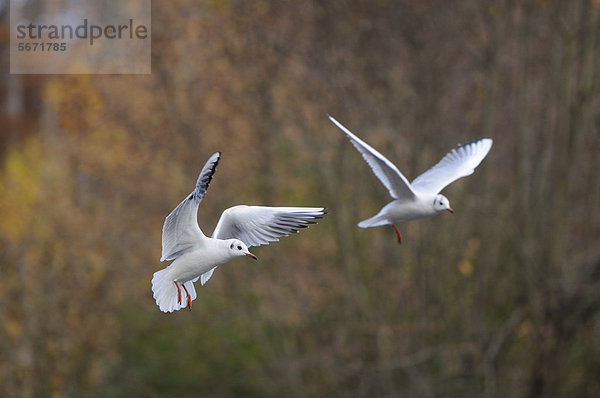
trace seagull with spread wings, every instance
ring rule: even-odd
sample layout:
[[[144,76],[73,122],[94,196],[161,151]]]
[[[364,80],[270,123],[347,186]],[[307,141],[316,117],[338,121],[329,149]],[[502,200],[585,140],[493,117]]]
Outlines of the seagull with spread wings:
[[[347,135],[351,142],[371,168],[374,174],[388,190],[390,195],[394,200],[382,208],[378,214],[359,223],[358,227],[365,228],[387,225],[392,225],[396,232],[398,242],[402,243],[402,237],[396,224],[433,216],[444,211],[453,212],[448,199],[443,195],[439,193],[443,188],[459,178],[471,175],[488,153],[492,145],[492,138],[481,138],[459,146],[448,153],[436,165],[419,176],[410,183],[394,164],[373,148],[363,141],[332,117],[328,116],[330,120]]]
[[[152,280],[152,292],[157,304],[162,312],[171,312],[186,307],[191,309],[196,293],[193,283],[200,279],[202,286],[208,281],[217,267],[235,258],[244,256],[257,259],[255,255],[249,252],[248,247],[266,245],[298,231],[298,229],[314,224],[326,214],[327,209],[319,207],[273,207],[240,205],[229,208],[223,212],[211,237],[207,237],[198,226],[197,219],[198,206],[205,195],[222,153],[218,152],[211,156],[201,171],[194,190],[165,218],[162,234],[162,254],[161,261],[173,261],[168,267],[154,273]]]

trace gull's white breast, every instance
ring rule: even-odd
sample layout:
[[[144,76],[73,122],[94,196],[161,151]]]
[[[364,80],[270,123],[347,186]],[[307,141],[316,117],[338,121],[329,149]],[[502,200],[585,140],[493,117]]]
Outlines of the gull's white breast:
[[[434,199],[428,200],[424,200],[420,197],[415,200],[395,200],[387,204],[380,212],[384,213],[392,223],[398,223],[410,221],[433,216],[437,214],[433,207],[433,203]]]
[[[210,244],[185,253],[173,261],[169,267],[171,268],[170,273],[172,279],[180,283],[184,283],[193,279],[209,271],[213,268],[226,262],[233,258],[226,246]]]

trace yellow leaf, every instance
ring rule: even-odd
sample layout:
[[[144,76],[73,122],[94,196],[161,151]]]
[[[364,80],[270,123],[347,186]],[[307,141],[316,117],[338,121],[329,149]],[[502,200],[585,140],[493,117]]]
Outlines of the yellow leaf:
[[[459,263],[458,268],[461,273],[465,276],[469,276],[473,275],[474,267],[471,261],[467,260],[463,260],[463,261]]]

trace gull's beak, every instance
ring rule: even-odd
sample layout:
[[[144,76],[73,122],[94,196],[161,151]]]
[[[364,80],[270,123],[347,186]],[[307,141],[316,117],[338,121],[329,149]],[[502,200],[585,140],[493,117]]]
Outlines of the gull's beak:
[[[455,212],[451,209],[453,208],[451,208],[450,207],[446,209],[448,212],[453,213]]]
[[[257,257],[253,254],[249,252],[245,253],[244,252],[245,256],[255,259],[253,260],[257,260]]]

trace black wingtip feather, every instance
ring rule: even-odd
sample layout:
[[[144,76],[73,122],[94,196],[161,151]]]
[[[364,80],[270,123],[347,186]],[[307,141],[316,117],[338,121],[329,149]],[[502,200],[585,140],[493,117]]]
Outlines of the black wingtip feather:
[[[458,144],[457,147],[458,148],[468,146],[479,142],[485,139],[490,139],[487,137],[481,137],[474,139],[468,142],[462,144]]]
[[[219,156],[217,156],[210,166],[208,173],[204,174],[204,177],[196,184],[198,185],[196,191],[198,195],[203,197],[208,189],[209,185],[212,180],[221,157],[221,151],[215,153]],[[215,155],[213,154],[211,157]]]

